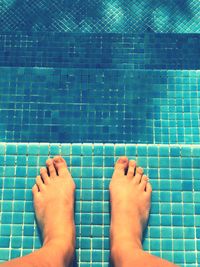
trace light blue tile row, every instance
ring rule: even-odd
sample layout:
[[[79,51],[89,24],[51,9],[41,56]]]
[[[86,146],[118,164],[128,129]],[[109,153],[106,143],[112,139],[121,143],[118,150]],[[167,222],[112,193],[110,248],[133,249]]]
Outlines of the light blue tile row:
[[[137,163],[144,168],[145,173],[149,176],[153,189],[151,213],[148,227],[143,244],[145,250],[174,262],[182,267],[197,266],[200,262],[199,252],[200,248],[200,145],[153,145],[117,144],[60,144],[38,143],[0,143],[0,194],[1,198],[0,207],[1,213],[0,218],[1,222],[0,229],[0,261],[4,261],[27,254],[41,246],[37,228],[35,223],[31,189],[39,172],[40,167],[44,166],[46,159],[58,154],[62,155],[66,160],[76,184],[76,194],[75,215],[77,239],[76,246],[76,259],[78,266],[108,266],[109,256],[109,226],[110,222],[109,205],[109,184],[112,176],[114,163],[119,156],[126,155],[130,159],[136,159]]]

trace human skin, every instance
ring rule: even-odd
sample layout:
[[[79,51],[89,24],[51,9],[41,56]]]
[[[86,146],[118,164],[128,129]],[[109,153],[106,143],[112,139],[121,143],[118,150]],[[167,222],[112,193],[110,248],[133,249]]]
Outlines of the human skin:
[[[75,184],[68,170],[65,160],[61,156],[57,156],[52,159],[48,159],[46,163],[46,168],[41,168],[40,175],[36,177],[36,184],[32,187],[34,205],[37,222],[43,237],[43,246],[38,250],[30,254],[23,257],[14,259],[8,262],[3,263],[1,267],[63,267],[70,266],[72,261],[75,247],[75,235],[74,212],[74,200]]]
[[[177,266],[172,263],[150,254],[144,251],[142,247],[142,241],[143,233],[147,225],[150,210],[152,189],[147,176],[143,174],[143,169],[136,166],[136,162],[132,160],[129,161],[127,157],[122,157],[117,161],[110,185],[111,217],[110,239],[111,247],[111,255],[112,261],[115,267],[128,267],[132,266],[141,267],[170,267]]]
[[[43,236],[43,246],[38,250],[26,256],[9,261],[0,265],[3,267],[65,267],[71,266],[75,247],[74,201],[75,184],[68,170],[65,160],[61,156],[57,156],[52,159],[48,159],[46,163],[46,168],[41,168],[40,175],[36,179],[36,183],[32,188],[35,212],[38,224]],[[176,266],[174,264],[149,254],[142,249],[142,237],[144,229],[146,228],[149,215],[151,200],[152,189],[147,176],[143,175],[143,169],[136,166],[136,162],[132,160],[129,161],[127,157],[121,157],[116,163],[114,172],[110,183],[111,219],[110,238],[112,262],[115,267],[128,267],[132,266],[143,267],[171,267]]]

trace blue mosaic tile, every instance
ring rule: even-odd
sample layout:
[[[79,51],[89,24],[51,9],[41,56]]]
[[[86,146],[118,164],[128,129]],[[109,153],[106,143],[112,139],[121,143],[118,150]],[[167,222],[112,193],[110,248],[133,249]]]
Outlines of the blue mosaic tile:
[[[98,0],[83,3],[76,0],[72,2],[62,2],[56,0],[48,1],[43,5],[41,0],[27,4],[26,2],[21,3],[19,7],[15,2],[5,1],[2,3],[1,14],[2,20],[0,27],[2,32],[22,32],[26,33],[33,32],[65,32],[88,33],[102,32],[109,33],[114,32],[119,33],[124,32],[128,33],[137,32],[168,32],[181,33],[185,32],[190,33],[194,32],[199,33],[198,23],[199,11],[197,2],[193,0],[186,2],[177,1],[172,3],[167,1],[163,7],[161,1],[153,2],[147,2],[143,3],[130,1],[125,3],[122,1],[111,0],[105,3]],[[75,52],[73,44],[73,37],[70,40],[69,50],[72,57]],[[28,35],[24,35],[23,42],[27,42],[30,47],[33,45]],[[18,38],[12,38],[8,44],[15,42],[20,45],[22,41]],[[135,49],[142,52],[145,47],[138,45]],[[182,44],[179,40],[176,47],[182,47]],[[42,43],[38,41],[38,48],[43,47]],[[55,59],[59,60],[62,57],[58,54]],[[126,43],[130,37],[128,36],[124,40]],[[45,18],[41,19],[44,13],[45,8]],[[33,19],[37,16],[38,20]],[[127,49],[131,47],[127,45]],[[104,61],[108,61],[105,57]],[[9,54],[6,56],[9,58]]]
[[[127,35],[125,32],[119,34],[113,33],[108,34],[100,33],[95,34],[69,33],[58,33],[52,32],[32,33],[30,30],[29,33],[14,33],[11,31],[9,35],[1,33],[0,38],[0,42],[2,49],[2,53],[0,59],[0,66],[25,67],[40,67],[67,68],[120,69],[176,69],[184,70],[191,69],[199,69],[199,53],[198,49],[199,43],[199,36],[192,34],[173,34],[167,33],[158,34],[154,32],[142,33],[133,32]],[[183,81],[183,87],[186,88],[186,83],[190,83],[192,89],[196,81],[196,77],[181,77],[176,79],[179,87]],[[24,82],[24,70],[20,70],[19,82]],[[103,81],[103,76],[97,73],[97,81],[100,85]],[[47,111],[44,116],[48,120],[51,114]],[[176,78],[170,77],[169,81],[172,85]],[[70,46],[73,46],[74,53],[71,53]],[[75,81],[73,76],[68,79],[73,82]],[[137,49],[137,46],[142,46],[144,49]],[[46,72],[48,76],[51,71],[47,69]],[[86,78],[80,78],[83,82],[87,80]],[[56,82],[51,78],[50,83]],[[49,51],[45,50],[48,44]],[[34,96],[29,98],[34,101]],[[183,111],[189,111],[189,107]],[[38,80],[42,82],[41,76]],[[92,83],[95,79],[90,79]],[[88,97],[84,93],[83,97]],[[29,54],[30,50],[34,53]],[[19,43],[18,39],[22,40]],[[65,74],[65,69],[62,73]],[[23,40],[28,38],[30,40]],[[20,120],[18,122],[20,126]]]
[[[3,261],[7,260],[9,256],[9,250],[2,250],[0,256],[0,260]]]
[[[154,254],[172,261],[181,266],[195,266],[196,262],[193,257],[198,258],[197,248],[200,247],[198,240],[200,233],[199,229],[200,225],[199,212],[199,192],[198,181],[200,172],[197,161],[194,169],[193,162],[198,158],[199,146],[169,145],[137,145],[129,144],[125,145],[101,144],[51,144],[40,144],[13,144],[1,147],[8,147],[7,153],[4,149],[3,154],[5,158],[4,167],[12,170],[12,163],[15,164],[16,170],[11,177],[9,172],[4,171],[0,178],[3,195],[1,223],[0,229],[1,237],[0,261],[2,261],[19,256],[19,249],[24,255],[41,246],[37,228],[35,228],[31,188],[35,181],[35,177],[39,172],[39,168],[44,165],[47,158],[52,157],[58,152],[67,157],[69,166],[76,183],[76,200],[75,215],[77,238],[76,250],[78,265],[83,266],[91,261],[97,266],[108,266],[109,254],[109,227],[110,223],[109,204],[109,193],[108,189],[113,170],[115,160],[122,154],[134,159],[142,165],[150,178],[153,188],[151,215],[149,221],[149,227],[144,239],[144,248]],[[192,254],[191,258],[188,251]]]
[[[63,152],[68,157],[71,152],[68,147],[59,148],[54,142],[97,142],[150,144],[154,143],[165,144],[199,144],[200,139],[199,130],[199,71],[190,70],[186,71],[153,69],[147,70],[125,70],[119,69],[110,71],[106,68],[96,69],[64,69],[60,68],[54,69],[40,68],[39,72],[37,68],[9,68],[1,67],[0,72],[2,76],[2,82],[0,79],[1,97],[1,109],[0,114],[1,120],[0,141],[39,142],[52,142],[52,147],[42,143],[38,146],[21,144],[19,148],[10,144],[6,148],[2,146],[0,155],[6,149],[6,155],[27,152],[31,155],[45,154],[55,155]],[[180,152],[178,147],[169,147],[171,156],[181,153],[182,157],[188,157],[193,153],[192,148],[184,148]],[[87,153],[93,153],[94,149],[96,156],[101,155],[104,151],[97,151],[98,147],[87,147],[90,151],[84,151],[74,144],[71,150],[79,150],[73,152],[73,155]],[[34,85],[35,96],[32,96],[32,89],[27,91],[25,100],[23,87]],[[123,148],[116,144],[115,151],[116,156],[124,154]],[[148,152],[154,157],[158,154],[157,148],[151,147]],[[195,168],[199,165],[198,149],[193,163]],[[144,154],[145,146],[137,151],[138,155]],[[109,150],[112,154],[112,144],[105,147],[105,151]],[[165,147],[161,152],[159,147],[160,156],[165,155]],[[97,82],[99,75],[103,77],[101,83]],[[131,148],[126,148],[128,153],[132,153]],[[18,107],[15,106],[16,98],[18,99]],[[19,77],[23,80],[18,84]],[[144,108],[141,109],[141,102]],[[9,88],[5,87],[6,83]],[[26,102],[30,99],[30,103]]]

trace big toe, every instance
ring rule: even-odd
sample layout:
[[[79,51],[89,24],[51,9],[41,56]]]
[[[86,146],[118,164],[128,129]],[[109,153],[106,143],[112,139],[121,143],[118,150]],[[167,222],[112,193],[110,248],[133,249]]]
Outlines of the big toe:
[[[117,161],[115,165],[115,170],[113,176],[113,178],[117,178],[121,176],[118,174],[124,175],[128,167],[128,158],[124,156],[122,157],[120,157]]]
[[[66,161],[60,156],[56,156],[53,158],[53,162],[59,176],[66,175],[70,175],[68,170],[67,167]]]

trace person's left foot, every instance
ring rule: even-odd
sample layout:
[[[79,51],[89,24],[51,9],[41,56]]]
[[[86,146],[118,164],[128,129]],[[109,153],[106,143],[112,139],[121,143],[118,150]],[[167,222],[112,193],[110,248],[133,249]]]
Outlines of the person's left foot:
[[[34,205],[37,221],[43,235],[43,245],[47,245],[53,242],[72,252],[75,246],[75,237],[74,214],[74,198],[75,184],[67,168],[67,164],[63,158],[57,155],[54,159],[48,159],[46,163],[47,167],[40,170],[40,176],[37,176],[35,184],[32,189],[34,201]]]
[[[126,242],[131,244],[132,248],[138,249],[142,249],[142,238],[143,232],[146,226],[149,215],[151,201],[151,197],[152,189],[147,176],[143,174],[143,169],[136,166],[136,162],[132,160],[129,161],[127,157],[120,157],[116,163],[115,168],[112,179],[109,186],[110,190],[111,212],[111,226],[110,230],[111,234],[111,251],[113,247],[122,247]]]

